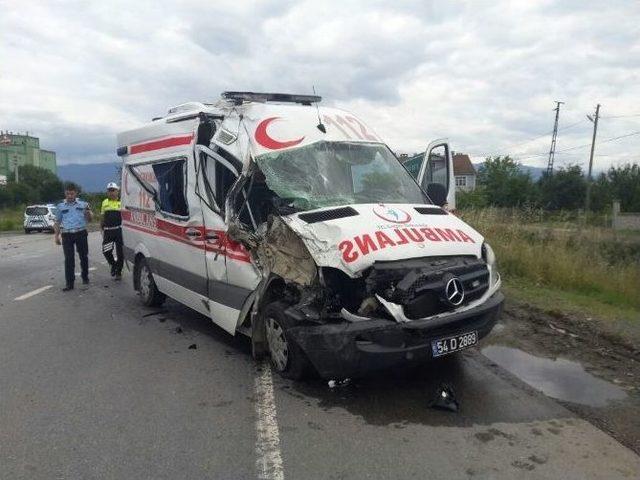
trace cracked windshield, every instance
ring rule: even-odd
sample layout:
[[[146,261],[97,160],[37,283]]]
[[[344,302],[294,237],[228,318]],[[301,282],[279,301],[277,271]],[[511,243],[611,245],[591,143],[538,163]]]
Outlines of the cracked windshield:
[[[410,203],[417,204],[428,203],[428,199],[412,178],[386,146],[378,144],[369,144],[345,142],[318,142],[308,146],[291,150],[261,155],[256,160],[266,179],[267,185],[281,198],[292,202],[294,207],[300,210],[309,210],[324,207],[351,204],[382,203]]]

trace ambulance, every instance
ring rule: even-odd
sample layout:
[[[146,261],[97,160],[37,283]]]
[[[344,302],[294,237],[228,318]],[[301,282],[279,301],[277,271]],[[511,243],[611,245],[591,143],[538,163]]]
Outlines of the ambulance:
[[[323,107],[318,96],[225,91],[216,103],[186,103],[169,109],[167,115],[117,136],[117,153],[122,159],[122,217],[125,257],[134,275],[133,286],[146,306],[159,306],[167,296],[199,312],[232,335],[242,334],[250,336],[254,358],[269,357],[275,370],[285,377],[297,379],[314,372],[327,379],[360,376],[379,369],[396,368],[458,352],[474,345],[491,330],[499,316],[504,299],[494,253],[480,234],[451,212],[455,207],[455,189],[450,149],[445,139],[431,143],[426,150],[416,179],[411,175],[381,138],[363,120],[343,109]]]

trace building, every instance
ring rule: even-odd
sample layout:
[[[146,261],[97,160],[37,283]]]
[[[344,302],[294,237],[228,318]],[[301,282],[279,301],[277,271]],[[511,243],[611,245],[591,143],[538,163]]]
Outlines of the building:
[[[0,131],[0,175],[4,175],[10,180],[15,180],[15,166],[32,165],[48,170],[57,175],[56,152],[40,149],[39,138],[31,136],[27,133],[23,135],[21,134]]]
[[[458,153],[453,155],[453,162],[456,190],[457,191],[462,191],[460,190],[470,191],[475,189],[476,185],[476,179],[477,175],[474,167],[468,155],[466,154],[460,154]]]

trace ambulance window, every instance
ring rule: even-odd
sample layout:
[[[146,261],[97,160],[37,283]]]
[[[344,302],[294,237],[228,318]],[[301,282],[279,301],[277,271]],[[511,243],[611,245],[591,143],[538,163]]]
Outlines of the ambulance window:
[[[174,215],[184,217],[188,217],[189,213],[186,198],[186,159],[177,160],[153,164],[152,167],[157,185],[157,199],[161,211]]]
[[[215,196],[217,205],[224,211],[225,201],[230,189],[235,182],[237,178],[233,172],[220,163],[216,161],[215,178]]]
[[[422,183],[422,188],[427,189],[429,184],[434,183],[442,184],[447,189],[448,185],[447,151],[445,145],[438,145],[431,150],[428,156],[425,174]]]
[[[413,156],[413,157],[405,161],[403,165],[407,170],[414,178],[418,178],[419,173],[424,157],[424,153]]]

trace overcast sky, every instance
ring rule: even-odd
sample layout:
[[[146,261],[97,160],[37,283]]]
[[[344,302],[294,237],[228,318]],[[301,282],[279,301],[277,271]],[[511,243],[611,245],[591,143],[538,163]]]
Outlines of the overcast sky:
[[[511,153],[528,165],[546,166],[554,113],[554,100],[563,100],[556,165],[587,162],[592,127],[585,115],[594,111],[596,103],[602,103],[599,141],[640,131],[640,4],[637,0],[485,1],[257,1],[72,1],[0,0],[0,129],[33,133],[41,139],[41,147],[57,151],[58,164],[115,161],[115,134],[165,113],[169,106],[192,100],[212,101],[225,89],[309,93],[314,85],[326,104],[345,108],[359,115],[397,152],[421,151],[432,138],[449,137],[454,150],[479,156]],[[597,167],[640,160],[640,134],[597,144]]]

